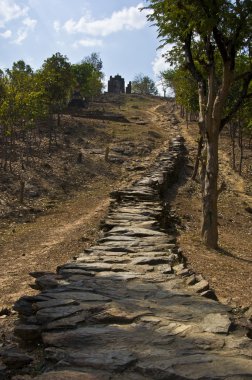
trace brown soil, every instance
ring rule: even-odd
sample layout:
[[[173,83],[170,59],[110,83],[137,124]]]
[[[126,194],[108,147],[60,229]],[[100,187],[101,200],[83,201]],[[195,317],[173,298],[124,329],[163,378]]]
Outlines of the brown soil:
[[[159,99],[130,96],[125,103],[123,98],[118,103],[111,98],[103,98],[101,103],[94,104],[92,109],[100,109],[123,115],[130,122],[109,120],[98,120],[65,115],[63,119],[63,128],[68,131],[67,140],[62,138],[60,144],[49,158],[40,157],[26,169],[27,176],[40,195],[35,198],[26,195],[25,205],[18,205],[18,165],[16,168],[17,176],[4,174],[4,178],[8,177],[8,186],[0,188],[2,220],[0,232],[0,259],[1,273],[0,326],[3,330],[0,345],[10,342],[13,338],[11,333],[16,317],[12,310],[12,304],[21,296],[37,292],[28,285],[33,282],[28,273],[36,271],[55,271],[58,265],[65,263],[95,241],[99,235],[99,224],[106,212],[111,189],[124,186],[138,176],[142,175],[142,171],[128,170],[132,164],[139,165],[153,160],[164,142],[175,132],[169,129],[169,116],[171,112],[171,104]],[[178,226],[179,240],[189,267],[206,278],[221,300],[244,306],[251,304],[252,294],[251,282],[252,264],[252,216],[245,210],[245,206],[251,206],[251,195],[246,190],[252,175],[243,179],[231,170],[229,160],[229,149],[224,135],[222,140],[221,161],[221,180],[225,179],[228,189],[221,194],[219,203],[220,217],[220,244],[221,248],[218,252],[205,249],[200,240],[200,224],[201,210],[199,185],[189,179],[192,168],[196,148],[197,126],[191,123],[188,129],[182,124],[178,129],[184,135],[189,152],[189,159],[181,185],[177,190],[177,194],[171,205],[180,221]],[[105,148],[110,147],[109,158],[119,157],[112,147],[122,146],[125,142],[134,144],[133,155],[123,156],[121,162],[105,161]],[[81,150],[84,158],[81,164],[76,163],[76,158]],[[45,162],[51,166],[45,170]],[[247,161],[251,166],[251,156]]]
[[[181,130],[189,150],[189,160],[186,172],[187,180],[178,190],[177,196],[172,202],[171,206],[175,211],[181,222],[179,229],[179,242],[188,265],[195,272],[203,275],[207,279],[221,301],[238,308],[251,306],[252,294],[251,284],[252,280],[252,214],[245,210],[252,206],[252,193],[248,186],[252,184],[252,173],[248,171],[249,164],[251,168],[252,152],[248,148],[245,152],[246,163],[242,177],[231,169],[230,156],[230,143],[225,133],[221,136],[219,157],[220,167],[219,180],[220,184],[224,181],[226,185],[226,190],[220,194],[218,205],[219,209],[219,251],[207,249],[202,244],[200,239],[201,217],[201,207],[200,184],[190,179],[196,151],[197,126],[191,122],[188,129],[182,123]]]

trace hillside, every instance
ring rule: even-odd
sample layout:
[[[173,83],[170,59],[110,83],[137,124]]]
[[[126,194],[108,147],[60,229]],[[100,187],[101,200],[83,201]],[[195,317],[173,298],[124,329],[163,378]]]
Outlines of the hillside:
[[[252,195],[249,188],[252,178],[251,171],[247,170],[244,178],[237,175],[230,167],[229,145],[225,135],[221,140],[221,179],[225,180],[228,188],[220,196],[220,240],[221,250],[217,252],[206,250],[202,245],[199,238],[200,218],[200,186],[190,180],[196,150],[197,126],[191,122],[188,129],[179,116],[172,103],[155,97],[126,96],[117,97],[105,96],[93,103],[87,111],[63,115],[57,141],[49,155],[47,135],[41,136],[40,151],[22,169],[19,162],[13,163],[13,173],[1,171],[0,195],[1,199],[1,230],[0,245],[1,251],[0,262],[3,269],[1,279],[1,326],[5,332],[2,338],[2,345],[9,341],[12,328],[16,317],[12,310],[12,303],[24,294],[34,295],[37,291],[29,287],[30,279],[29,273],[36,271],[52,271],[92,244],[99,236],[99,225],[107,210],[110,191],[126,185],[139,178],[171,137],[180,133],[185,137],[188,154],[188,162],[182,171],[179,183],[175,185],[170,201],[178,234],[178,239],[188,266],[208,280],[220,300],[235,307],[250,307],[252,298],[251,279],[252,259],[251,255],[252,237],[252,219],[250,211]],[[21,174],[25,181],[24,204],[19,203],[20,181]],[[247,150],[246,168],[252,167],[251,151]]]
[[[163,143],[168,139],[167,132],[163,129],[162,118],[155,109],[166,102],[156,98],[107,96],[90,105],[88,110],[74,115],[66,114],[62,116],[61,127],[57,137],[57,143],[48,154],[48,137],[46,133],[41,137],[40,150],[36,149],[33,158],[26,163],[24,172],[19,161],[12,163],[12,172],[1,169],[0,195],[1,203],[0,263],[5,269],[1,277],[0,321],[4,330],[13,324],[11,315],[13,302],[23,295],[37,293],[29,287],[30,279],[29,273],[33,271],[51,271],[71,258],[88,246],[99,236],[99,224],[106,211],[110,191],[138,177],[155,157]],[[19,203],[21,175],[25,179],[24,204]],[[106,148],[109,148],[108,158],[106,154]],[[81,163],[79,158],[81,153]]]

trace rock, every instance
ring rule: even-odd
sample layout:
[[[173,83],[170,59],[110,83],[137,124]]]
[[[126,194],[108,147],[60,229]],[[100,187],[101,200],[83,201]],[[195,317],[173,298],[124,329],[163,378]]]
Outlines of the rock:
[[[111,270],[112,266],[110,264],[102,263],[88,263],[74,262],[76,263],[72,263],[64,265],[60,267],[59,266],[59,271],[66,270],[64,269],[82,270],[93,271],[98,272],[106,270],[106,271]],[[108,249],[111,251],[114,249],[110,247]]]
[[[206,315],[201,323],[201,327],[203,328],[203,331],[214,333],[228,334],[229,328],[230,328],[231,322],[228,316],[229,315],[225,315],[216,313],[214,313]]]
[[[101,352],[92,352],[88,353],[86,352],[77,352],[71,353],[63,360],[69,365],[75,367],[86,367],[98,369],[102,369],[120,372],[132,365],[137,361],[137,357],[131,352],[127,350],[108,350]]]
[[[43,324],[51,322],[57,319],[65,318],[69,316],[77,313],[82,311],[82,307],[80,306],[63,306],[61,307],[56,307],[40,309],[36,314],[36,317],[39,323]]]
[[[144,237],[153,236],[167,236],[165,233],[158,231],[142,228],[127,228],[119,227],[115,227],[109,232],[112,234],[120,234],[128,236]]]
[[[97,273],[96,277],[99,278],[106,278],[106,277],[110,278],[114,280],[121,281],[128,281],[136,278],[142,275],[140,274],[142,273],[128,272],[120,272],[122,273],[116,272],[99,272],[101,273]]]
[[[171,274],[173,273],[173,269],[170,265],[166,264],[167,265],[159,266],[158,268],[162,274]]]
[[[53,330],[62,329],[73,328],[77,327],[78,323],[86,322],[84,321],[88,318],[89,314],[87,311],[83,311],[83,312],[78,313],[75,315],[70,315],[70,316],[54,320],[51,322],[47,323],[43,326],[45,330]]]
[[[110,301],[110,299],[104,296],[94,293],[83,291],[84,292],[78,291],[67,291],[67,289],[64,293],[64,291],[60,292],[46,292],[45,294],[49,297],[55,299],[60,299],[64,300],[69,299],[75,300],[80,302],[101,301],[106,302]]]
[[[167,258],[163,257],[157,257],[139,258],[132,260],[132,264],[135,265],[157,265],[161,264],[170,263],[170,260],[169,255]]]
[[[133,322],[136,318],[141,316],[146,313],[143,311],[135,312],[122,310],[124,309],[116,306],[115,306],[107,309],[106,309],[100,313],[97,314],[92,317],[92,320],[99,323],[109,323],[107,324],[118,323],[122,324],[125,323],[129,323]]]
[[[204,291],[201,293],[199,294],[202,296],[216,301],[218,300],[216,295],[214,291],[211,289]]]
[[[66,299],[52,299],[52,300],[40,302],[38,302],[35,304],[33,304],[33,309],[36,310],[40,310],[40,309],[56,307],[63,306],[77,305],[79,304],[76,300]]]
[[[51,272],[36,271],[34,271],[36,272],[31,272],[28,274],[32,277],[37,278],[47,275],[50,275],[48,276],[53,275],[54,277],[55,273]]]
[[[153,356],[150,355],[143,360],[138,362],[135,369],[148,378],[155,380],[164,379],[178,380],[195,379],[214,379],[243,380],[251,378],[252,368],[252,361],[244,358],[234,357],[230,357],[202,352],[193,354],[189,350],[188,352],[184,351],[180,352],[178,350],[173,358],[171,353],[170,358]]]
[[[182,269],[182,270],[178,272],[178,276],[179,275],[183,277],[187,277],[190,276],[191,273],[189,269],[187,268],[186,268]]]
[[[35,340],[39,338],[41,334],[41,328],[39,325],[27,324],[29,325],[20,324],[16,326],[14,330],[15,335],[20,338],[27,341],[31,340]]]
[[[248,320],[252,321],[252,307],[251,307],[245,312],[244,316],[245,314],[245,316]]]
[[[186,279],[186,284],[189,285],[194,285],[196,282],[196,276],[193,274]]]
[[[184,264],[180,264],[173,266],[173,269],[176,274],[180,274],[181,271],[184,270]]]
[[[205,280],[201,280],[201,281],[197,283],[194,285],[192,285],[192,289],[197,293],[201,293],[209,289],[209,283]]]
[[[39,300],[43,301],[45,300],[49,300],[45,297],[41,296],[23,296],[14,304],[13,309],[22,315],[27,316],[29,316],[33,314],[34,313],[33,308],[33,303],[38,302]]]
[[[14,350],[10,349],[12,350],[7,350],[1,353],[3,363],[8,367],[11,369],[19,369],[24,367],[30,364],[33,360],[34,359],[30,356],[28,356],[28,355],[13,349]]]
[[[101,376],[90,373],[84,372],[71,371],[63,370],[63,371],[54,372],[56,371],[45,373],[35,378],[37,380],[108,380],[108,378],[106,377]]]
[[[62,280],[62,276],[59,276],[55,274],[47,274],[49,275],[45,275],[37,277],[35,282],[37,289],[41,290],[46,289],[55,288],[60,284],[60,280]]]

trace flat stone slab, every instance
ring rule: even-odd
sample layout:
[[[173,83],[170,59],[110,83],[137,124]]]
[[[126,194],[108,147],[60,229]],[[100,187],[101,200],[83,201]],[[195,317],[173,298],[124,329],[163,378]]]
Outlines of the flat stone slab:
[[[73,371],[64,370],[62,371],[52,371],[48,373],[45,373],[37,377],[36,376],[36,380],[106,380],[106,378],[101,375],[101,376],[90,373],[85,372]]]
[[[170,261],[169,257],[159,256],[149,257],[145,258],[145,257],[135,259],[130,262],[134,265],[157,265],[161,264],[170,263]]]
[[[49,292],[45,293],[48,297],[58,299],[64,299],[62,300],[68,299],[72,299],[78,301],[86,302],[95,301],[102,301],[106,302],[110,301],[110,299],[104,296],[95,293],[82,291],[77,292],[71,291],[63,291],[61,292]]]
[[[126,350],[110,350],[99,352],[93,352],[87,353],[78,351],[65,356],[64,361],[67,365],[74,367],[82,368],[82,367],[86,368],[90,368],[114,371],[120,372],[126,369],[132,365],[137,362],[137,357],[134,353],[129,351],[125,349]]]
[[[167,235],[165,233],[158,231],[145,228],[128,228],[118,227],[114,227],[110,232],[110,234],[123,234],[127,236],[145,237],[150,236],[162,236],[167,237]]]
[[[42,324],[51,322],[57,319],[64,318],[82,311],[82,310],[81,306],[61,306],[63,307],[58,307],[46,308],[40,309],[36,314],[37,321]]]
[[[227,334],[231,325],[231,323],[230,318],[226,315],[215,313],[217,314],[212,313],[205,316],[201,324],[202,327],[204,331],[208,332],[217,333]]]
[[[136,369],[142,374],[147,376],[151,376],[151,378],[156,380],[161,379],[190,379],[194,380],[199,379],[227,379],[229,375],[231,380],[235,376],[242,376],[241,379],[248,379],[252,372],[252,361],[249,362],[247,359],[230,357],[222,357],[212,354],[207,353],[195,354],[177,352],[177,356],[171,359],[170,359],[165,356],[161,359],[157,357],[147,357],[146,360],[138,362],[136,365]]]
[[[101,262],[95,263],[85,263],[77,262],[79,263],[75,263],[67,264],[61,267],[60,270],[70,269],[75,270],[75,269],[80,270],[94,271],[97,272],[104,271],[108,271],[112,269],[112,266],[109,264]]]
[[[101,277],[110,278],[117,281],[126,281],[134,279],[139,277],[140,275],[141,277],[141,273],[129,272],[123,272],[119,273],[115,272],[104,272],[106,271],[98,273],[97,273],[96,277]]]

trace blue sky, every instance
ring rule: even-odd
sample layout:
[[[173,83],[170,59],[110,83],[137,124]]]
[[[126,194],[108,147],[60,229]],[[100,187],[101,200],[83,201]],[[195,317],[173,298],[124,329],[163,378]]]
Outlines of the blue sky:
[[[4,69],[12,66],[13,62],[22,59],[36,69],[40,67],[45,59],[58,52],[67,56],[71,63],[77,63],[93,52],[98,52],[103,62],[103,70],[107,78],[111,75],[121,74],[128,81],[133,79],[136,74],[142,73],[156,79],[155,75],[166,66],[161,56],[161,51],[156,50],[159,44],[156,31],[146,20],[146,11],[140,12],[139,8],[147,4],[142,0],[98,0],[0,0],[0,68]]]

